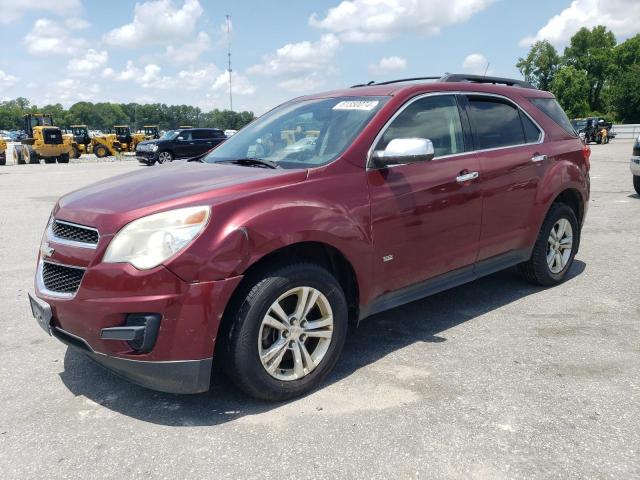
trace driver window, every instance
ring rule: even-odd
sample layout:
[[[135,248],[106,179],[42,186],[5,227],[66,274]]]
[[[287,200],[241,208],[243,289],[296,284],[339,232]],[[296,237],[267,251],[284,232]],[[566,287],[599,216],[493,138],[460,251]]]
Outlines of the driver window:
[[[453,95],[435,95],[416,100],[401,112],[391,123],[377,144],[375,150],[384,150],[391,140],[399,138],[418,138],[429,139],[433,144],[436,157],[464,152],[463,132],[456,100]]]

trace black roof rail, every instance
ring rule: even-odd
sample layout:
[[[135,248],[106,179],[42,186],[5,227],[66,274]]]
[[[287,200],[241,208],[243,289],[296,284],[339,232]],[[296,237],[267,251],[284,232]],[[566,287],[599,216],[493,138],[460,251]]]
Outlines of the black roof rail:
[[[502,84],[510,86],[516,86],[524,88],[535,89],[535,87],[526,81],[500,77],[466,74],[453,74],[447,73],[443,76],[433,76],[406,78],[386,81],[377,83],[373,81],[371,81],[365,84],[359,84],[351,86],[351,88],[355,88],[369,86],[387,85],[397,83],[424,80],[435,80],[446,83],[455,82],[483,83],[494,84]]]
[[[502,84],[510,86],[516,86],[524,88],[534,89],[536,88],[527,81],[501,77],[465,74],[446,74],[438,80],[444,82],[462,82],[479,83]]]

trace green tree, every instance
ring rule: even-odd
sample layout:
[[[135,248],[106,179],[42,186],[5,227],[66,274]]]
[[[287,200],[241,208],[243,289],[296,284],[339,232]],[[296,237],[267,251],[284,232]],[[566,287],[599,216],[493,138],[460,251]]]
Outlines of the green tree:
[[[614,71],[607,94],[611,108],[619,120],[628,123],[640,123],[640,34],[639,34],[616,46],[613,53],[614,61]]]
[[[565,64],[573,67],[578,71],[584,71],[588,82],[587,99],[590,110],[594,111],[603,109],[602,92],[608,79],[613,75],[614,69],[613,53],[616,42],[614,34],[601,25],[590,30],[585,27],[581,28],[570,40],[570,45],[565,48],[563,60]]]
[[[590,107],[586,95],[589,88],[589,81],[586,72],[579,70],[572,66],[563,66],[557,72],[551,86],[551,90],[567,114],[570,118],[583,117],[589,115]]]
[[[560,64],[560,57],[557,51],[553,45],[547,41],[543,40],[534,43],[531,47],[526,58],[519,58],[516,66],[527,81],[534,85],[537,88],[543,90],[549,90]]]

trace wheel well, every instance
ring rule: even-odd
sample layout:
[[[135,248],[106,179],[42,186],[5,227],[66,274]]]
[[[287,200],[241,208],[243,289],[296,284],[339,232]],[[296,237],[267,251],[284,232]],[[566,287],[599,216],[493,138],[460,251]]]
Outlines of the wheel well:
[[[236,288],[226,306],[219,329],[216,344],[216,352],[221,343],[226,339],[233,319],[231,313],[239,308],[244,297],[252,286],[256,278],[261,277],[278,265],[290,263],[297,260],[305,261],[319,265],[327,269],[339,282],[345,294],[349,313],[349,321],[354,323],[358,320],[359,289],[355,272],[351,264],[339,250],[327,244],[316,242],[302,242],[283,247],[268,254],[253,264],[243,273],[244,278]]]
[[[578,221],[578,225],[582,225],[583,213],[584,215],[582,197],[579,191],[575,189],[567,189],[560,193],[556,198],[553,203],[563,203],[569,206],[574,212]]]

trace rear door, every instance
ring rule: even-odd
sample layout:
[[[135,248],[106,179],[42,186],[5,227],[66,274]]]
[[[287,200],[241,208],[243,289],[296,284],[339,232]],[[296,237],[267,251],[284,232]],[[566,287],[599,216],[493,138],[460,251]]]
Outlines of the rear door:
[[[535,200],[539,186],[550,161],[545,148],[543,131],[529,116],[512,101],[502,96],[473,94],[465,96],[468,102],[467,107],[474,135],[474,141],[480,163],[480,170],[483,208],[481,236],[478,257],[479,261],[510,252],[526,254],[532,229],[538,224],[533,220]]]
[[[214,145],[214,130],[208,129],[199,129],[193,131],[194,153],[196,155],[204,153],[211,149]]]
[[[473,176],[479,169],[479,163],[466,138],[463,126],[467,119],[461,115],[455,94],[435,94],[412,100],[401,109],[381,133],[375,144],[374,150],[383,150],[393,138],[423,138],[432,140],[436,157],[430,161],[376,169],[369,166],[367,173],[371,202],[372,230],[375,252],[375,266],[380,292],[392,291],[474,263],[478,250],[482,209],[479,180]]]

